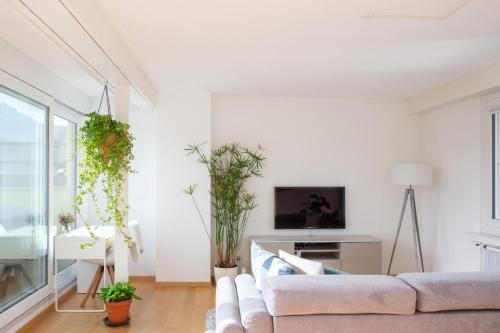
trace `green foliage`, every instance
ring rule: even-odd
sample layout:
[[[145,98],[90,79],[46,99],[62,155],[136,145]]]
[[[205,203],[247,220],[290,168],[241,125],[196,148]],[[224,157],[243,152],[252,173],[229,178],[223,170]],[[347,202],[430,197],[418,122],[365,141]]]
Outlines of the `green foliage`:
[[[209,159],[198,145],[190,145],[185,150],[187,154],[197,156],[200,163],[206,166],[210,176],[212,203],[216,225],[215,243],[216,251],[216,266],[222,268],[230,268],[237,266],[237,257],[251,210],[256,207],[256,195],[247,191],[246,184],[249,179],[255,176],[262,177],[263,162],[265,159],[261,153],[262,147],[258,147],[259,152],[254,152],[235,143],[229,143],[213,150]],[[196,189],[196,185],[191,185],[184,192],[192,197],[197,209],[196,202],[193,195]]]
[[[127,174],[132,171],[131,162],[134,158],[132,151],[134,138],[129,131],[129,125],[112,119],[111,115],[101,115],[92,111],[79,133],[78,140],[78,148],[83,154],[82,159],[79,165],[81,169],[78,182],[78,192],[75,198],[75,208],[81,217],[81,208],[87,195],[91,197],[100,220],[104,223],[115,222],[115,227],[124,237],[126,243],[131,246],[131,239],[127,232],[127,219],[128,207],[121,194]],[[106,199],[106,206],[103,213],[99,205],[95,190],[98,183],[102,184],[102,189]],[[83,220],[94,242],[82,244],[82,248],[95,244],[96,236],[91,225],[82,217]]]
[[[141,300],[141,298],[135,294],[136,288],[129,282],[117,282],[116,284],[101,288],[99,296],[102,299],[106,302],[118,302],[132,299]]]

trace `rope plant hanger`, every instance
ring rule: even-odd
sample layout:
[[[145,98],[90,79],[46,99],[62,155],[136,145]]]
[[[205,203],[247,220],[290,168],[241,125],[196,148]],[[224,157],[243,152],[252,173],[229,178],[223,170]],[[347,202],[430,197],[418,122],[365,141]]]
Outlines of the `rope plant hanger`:
[[[92,238],[92,242],[81,244],[82,248],[94,245],[97,238],[93,226],[81,215],[81,209],[87,196],[91,198],[95,208],[96,215],[103,224],[114,223],[117,230],[123,237],[126,244],[131,247],[131,238],[128,232],[128,225],[127,216],[129,207],[122,195],[123,186],[129,173],[134,172],[131,167],[131,163],[134,157],[132,151],[134,138],[129,130],[129,125],[112,118],[107,82],[103,91],[97,111],[89,113],[87,119],[79,132],[77,142],[78,150],[82,155],[82,159],[79,164],[80,172],[78,179],[78,187],[74,206],[78,214],[82,219]],[[102,209],[95,191],[97,184],[101,184],[102,191],[105,196],[106,203]],[[106,99],[107,113],[100,114],[104,96]]]

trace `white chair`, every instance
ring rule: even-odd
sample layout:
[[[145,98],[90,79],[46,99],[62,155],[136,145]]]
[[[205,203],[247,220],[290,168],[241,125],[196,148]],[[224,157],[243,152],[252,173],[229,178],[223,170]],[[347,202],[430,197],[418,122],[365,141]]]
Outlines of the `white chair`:
[[[129,222],[128,229],[129,235],[131,236],[132,242],[130,249],[131,256],[133,261],[137,262],[144,250],[141,231],[140,226],[137,220],[133,220]],[[83,261],[94,264],[98,266],[95,274],[93,279],[88,288],[85,296],[80,305],[80,307],[84,307],[87,301],[90,296],[95,297],[101,281],[105,272],[105,268],[101,260],[83,260]],[[109,274],[110,279],[113,284],[115,283],[114,272],[114,254],[112,251],[107,255],[106,262],[106,268]]]
[[[137,262],[140,258],[140,257],[144,250],[142,235],[141,231],[140,226],[137,220],[133,220],[129,222],[129,233],[132,239],[132,245],[130,249],[132,258],[134,262]]]

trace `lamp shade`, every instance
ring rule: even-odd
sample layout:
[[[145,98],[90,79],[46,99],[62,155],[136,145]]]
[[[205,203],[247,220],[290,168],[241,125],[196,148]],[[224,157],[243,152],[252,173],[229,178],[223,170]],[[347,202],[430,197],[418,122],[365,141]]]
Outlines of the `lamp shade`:
[[[398,164],[393,167],[391,175],[391,179],[393,184],[400,185],[432,185],[433,181],[433,172],[432,167],[424,164]]]

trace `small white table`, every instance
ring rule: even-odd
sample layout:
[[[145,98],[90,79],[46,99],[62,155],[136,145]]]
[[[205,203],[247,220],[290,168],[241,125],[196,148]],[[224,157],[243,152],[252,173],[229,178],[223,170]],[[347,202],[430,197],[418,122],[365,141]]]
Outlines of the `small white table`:
[[[92,246],[82,249],[81,244],[93,241],[86,227],[81,227],[71,231],[68,233],[56,236],[54,241],[55,245],[55,272],[57,272],[57,263],[59,259],[70,259],[75,260],[92,259],[103,260],[104,267],[106,267],[106,259],[108,251],[112,248],[115,233],[114,226],[97,226],[93,228],[97,238],[96,243]],[[58,312],[104,312],[106,308],[93,310],[83,310],[79,309],[71,310],[62,310],[58,308],[58,302],[57,273],[55,275],[55,310]],[[104,275],[104,284],[106,279]]]

